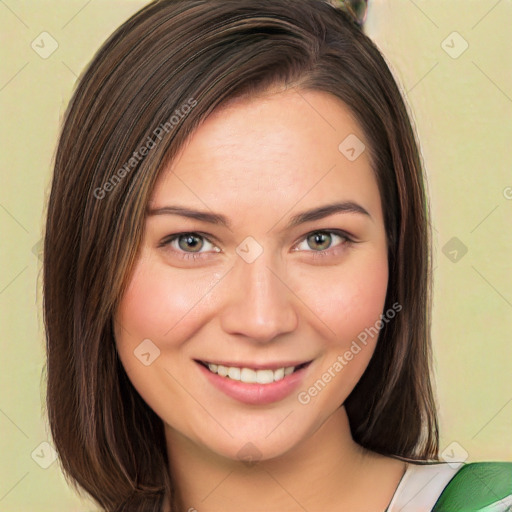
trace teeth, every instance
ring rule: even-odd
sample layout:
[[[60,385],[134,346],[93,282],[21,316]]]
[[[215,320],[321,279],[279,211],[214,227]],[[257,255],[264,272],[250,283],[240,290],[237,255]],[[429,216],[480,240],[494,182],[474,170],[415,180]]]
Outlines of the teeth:
[[[268,384],[283,379],[284,377],[293,373],[295,367],[286,367],[280,368],[274,371],[269,369],[265,370],[255,370],[248,368],[227,367],[222,365],[208,364],[208,368],[212,373],[216,373],[221,376],[246,383],[251,383]]]
[[[274,379],[275,381],[280,380],[285,377],[285,368],[281,368],[273,372],[274,374]],[[292,369],[290,373],[293,372],[293,368],[295,367],[289,367],[292,368]]]
[[[241,371],[239,368],[233,367],[229,367],[228,370],[227,376],[231,379],[236,380],[240,380],[241,375]]]

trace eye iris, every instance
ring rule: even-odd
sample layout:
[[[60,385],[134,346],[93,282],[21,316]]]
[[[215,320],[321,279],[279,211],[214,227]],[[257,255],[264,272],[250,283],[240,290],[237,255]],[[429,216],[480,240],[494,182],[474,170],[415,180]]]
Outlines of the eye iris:
[[[198,252],[202,247],[202,243],[201,238],[196,236],[193,234],[187,234],[179,236],[178,241],[178,245],[182,250],[187,251],[192,247],[192,252]],[[320,251],[325,250],[329,248],[331,241],[331,234],[323,232],[316,232],[311,235],[307,238],[309,246],[313,240],[313,244],[317,244],[320,246],[316,248]]]
[[[188,251],[191,247],[189,246],[200,246],[197,250],[192,247],[192,252],[197,252],[201,249],[202,245],[202,241],[198,244],[194,244],[193,240],[199,240],[200,241],[200,238],[196,236],[191,234],[186,234],[188,235],[181,235],[178,240],[180,248],[185,251]],[[183,245],[182,241],[184,241]]]
[[[309,244],[312,239],[314,244],[326,245],[324,246],[326,247],[317,247],[320,251],[323,250],[327,249],[330,245],[330,241],[331,235],[327,233],[318,232],[313,234],[308,237],[308,242]],[[327,239],[327,241],[324,240]]]

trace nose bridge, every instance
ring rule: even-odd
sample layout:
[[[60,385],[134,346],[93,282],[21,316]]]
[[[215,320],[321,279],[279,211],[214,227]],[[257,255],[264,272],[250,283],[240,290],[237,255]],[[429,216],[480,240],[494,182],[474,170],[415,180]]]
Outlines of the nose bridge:
[[[294,330],[297,324],[297,316],[292,292],[285,284],[282,268],[276,262],[277,258],[269,251],[255,249],[250,243],[247,245],[241,244],[237,250],[239,254],[235,261],[234,267],[230,273],[227,295],[221,315],[221,322],[225,331],[234,334],[242,334],[255,340],[265,342],[271,340],[280,334]]]

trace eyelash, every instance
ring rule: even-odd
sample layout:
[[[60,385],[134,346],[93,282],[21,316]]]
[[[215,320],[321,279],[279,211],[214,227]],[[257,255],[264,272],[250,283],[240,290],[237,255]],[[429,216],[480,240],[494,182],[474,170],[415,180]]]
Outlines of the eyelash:
[[[319,234],[326,234],[335,235],[341,238],[342,242],[333,247],[319,251],[304,251],[313,253],[313,259],[327,257],[336,255],[331,253],[337,252],[342,247],[346,247],[351,245],[357,243],[349,234],[344,231],[335,229],[328,230],[316,230],[309,233],[302,237],[295,245],[297,245],[306,240],[312,235]],[[214,245],[208,238],[206,234],[199,232],[183,232],[167,236],[159,243],[158,248],[163,247],[170,246],[170,244],[182,236],[189,235],[194,235],[195,237],[203,239]],[[204,252],[198,253],[188,253],[181,250],[172,249],[172,252],[176,253],[178,257],[184,260],[197,260],[202,259]]]

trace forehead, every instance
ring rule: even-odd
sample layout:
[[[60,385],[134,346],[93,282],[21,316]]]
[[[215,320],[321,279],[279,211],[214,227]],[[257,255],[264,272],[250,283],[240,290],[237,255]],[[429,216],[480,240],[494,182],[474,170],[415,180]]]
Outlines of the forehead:
[[[357,144],[356,151],[368,146],[361,128],[348,108],[338,98],[323,92],[291,89],[284,92],[272,93],[232,102],[212,113],[192,135],[168,168],[163,169],[150,202],[153,208],[169,202],[226,211],[227,215],[256,208],[282,215],[287,209],[300,202],[302,208],[339,200],[363,201],[378,218],[380,209],[380,199],[368,151],[364,150],[355,160],[347,157],[345,140]]]

